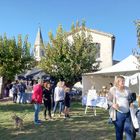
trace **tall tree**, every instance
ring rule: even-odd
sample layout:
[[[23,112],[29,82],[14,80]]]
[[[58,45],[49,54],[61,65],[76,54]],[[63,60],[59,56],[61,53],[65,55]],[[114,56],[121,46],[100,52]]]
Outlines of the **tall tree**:
[[[138,46],[140,49],[140,20],[138,20],[134,23],[136,24],[137,34],[137,38]]]
[[[133,55],[135,55],[137,58],[140,64],[140,52],[139,53],[140,45],[140,20],[138,20],[134,21],[134,22],[136,26],[137,38],[137,42],[138,48],[134,48],[132,51]],[[140,69],[140,65],[138,66]]]
[[[80,80],[83,73],[92,71],[92,65],[95,61],[96,48],[92,41],[92,37],[86,30],[84,24],[82,24],[82,27],[75,26],[72,24],[71,32],[70,33],[66,33],[63,29],[61,25],[58,27],[55,38],[52,33],[50,31],[49,36],[50,40],[46,47],[46,52],[45,57],[43,57],[41,61],[39,66],[45,71],[56,78],[57,80],[62,79],[64,80],[71,85]]]
[[[3,86],[9,80],[13,80],[15,76],[15,75],[20,73],[26,69],[30,68],[33,64],[33,58],[30,54],[30,45],[28,41],[28,36],[26,36],[24,41],[23,43],[22,38],[20,34],[18,37],[17,43],[15,38],[10,39],[9,40],[5,34],[3,37],[1,35],[0,40],[0,77],[3,77]],[[1,98],[2,96],[2,91],[0,94]]]

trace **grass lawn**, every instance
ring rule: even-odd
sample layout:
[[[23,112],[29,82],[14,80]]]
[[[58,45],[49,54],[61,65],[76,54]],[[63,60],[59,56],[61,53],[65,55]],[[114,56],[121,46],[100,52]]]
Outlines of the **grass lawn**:
[[[56,117],[51,121],[47,121],[43,120],[43,111],[43,104],[42,106],[40,114],[40,119],[43,121],[41,125],[34,125],[33,121],[34,109],[32,104],[13,104],[13,103],[9,101],[7,102],[0,102],[0,140],[115,140],[115,134],[113,125],[109,125],[107,122],[108,116],[108,112],[102,109],[98,108],[97,109],[97,117],[93,116],[93,112],[89,109],[86,115],[84,113],[84,106],[83,108],[80,102],[73,102],[71,105],[71,113],[70,111],[71,118],[66,120],[62,117]],[[11,117],[13,113],[15,113],[22,118],[23,118],[24,122],[24,126],[22,130],[20,131],[19,129],[15,128],[14,127]]]

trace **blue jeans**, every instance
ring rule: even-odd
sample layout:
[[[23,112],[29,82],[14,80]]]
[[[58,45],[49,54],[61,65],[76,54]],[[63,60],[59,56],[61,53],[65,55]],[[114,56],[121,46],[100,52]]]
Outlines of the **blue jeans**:
[[[38,120],[39,116],[38,118],[40,110],[40,104],[36,104],[38,103],[34,104],[35,111],[34,116],[34,122],[36,122],[37,123],[39,119]]]
[[[24,92],[20,92],[19,95],[20,96],[19,99],[19,103],[25,103],[26,102],[25,99],[25,93]]]
[[[116,115],[116,121],[113,121],[113,122],[115,126],[116,136],[116,140],[123,140],[123,132],[125,131],[126,136],[126,140],[135,140],[134,135],[134,130],[131,119],[130,115],[130,111],[129,113],[123,113],[117,112]]]
[[[63,109],[63,101],[56,101],[53,109],[53,113],[55,114],[58,104],[59,104],[59,111],[60,115]]]

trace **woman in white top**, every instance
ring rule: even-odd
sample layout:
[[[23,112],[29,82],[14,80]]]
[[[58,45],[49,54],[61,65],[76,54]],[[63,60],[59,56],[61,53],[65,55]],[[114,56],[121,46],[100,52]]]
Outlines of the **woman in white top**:
[[[54,116],[58,105],[59,103],[59,115],[61,115],[63,109],[64,97],[64,83],[61,81],[60,80],[57,84],[57,86],[54,91],[54,100],[55,104],[53,110],[53,112],[52,116]]]
[[[130,90],[126,87],[125,86],[125,80],[123,76],[117,76],[115,79],[114,86],[110,89],[108,97],[108,101],[110,108],[110,113],[113,123],[115,127],[116,135],[116,140],[123,140],[123,132],[125,131],[126,136],[126,140],[135,140],[134,131],[131,119],[129,108],[129,104],[128,97],[130,93]]]

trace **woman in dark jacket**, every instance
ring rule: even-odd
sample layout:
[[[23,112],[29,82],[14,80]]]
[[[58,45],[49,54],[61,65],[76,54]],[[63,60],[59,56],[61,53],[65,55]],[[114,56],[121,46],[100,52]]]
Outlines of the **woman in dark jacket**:
[[[69,97],[70,88],[66,87],[64,91],[65,91],[64,105],[65,106],[64,111],[65,115],[65,119],[67,116],[69,119],[70,116],[69,115],[70,101],[70,95]]]
[[[44,83],[43,94],[44,108],[45,106],[44,111],[44,118],[46,121],[46,113],[48,109],[48,115],[49,119],[53,118],[51,116],[51,93],[52,95],[51,89],[51,85],[49,81],[45,81]]]

